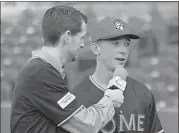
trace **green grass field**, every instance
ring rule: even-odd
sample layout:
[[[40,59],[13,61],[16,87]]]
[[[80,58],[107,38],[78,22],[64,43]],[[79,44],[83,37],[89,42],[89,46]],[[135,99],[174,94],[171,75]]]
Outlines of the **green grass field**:
[[[165,133],[178,133],[178,114],[177,110],[173,111],[165,111],[159,112],[159,116],[161,120],[161,122],[165,131]],[[10,133],[10,109],[9,105],[1,105],[1,133]]]

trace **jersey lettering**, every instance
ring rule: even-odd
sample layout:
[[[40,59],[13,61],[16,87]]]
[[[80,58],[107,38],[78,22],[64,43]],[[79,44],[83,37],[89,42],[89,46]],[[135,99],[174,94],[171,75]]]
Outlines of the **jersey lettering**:
[[[142,117],[144,120],[145,116],[143,115],[138,115],[138,130],[136,131],[144,131],[144,129],[140,126],[144,124],[142,120],[141,121]]]
[[[144,131],[144,127],[143,129],[142,126],[144,123],[144,122],[145,121],[141,120],[145,118],[145,115],[141,114],[130,114],[130,118],[128,121],[126,118],[124,115],[125,114],[120,114],[119,117],[120,123],[117,124],[119,124],[119,128],[121,128],[117,131],[119,132],[122,131],[126,131],[127,128],[127,131],[142,131],[140,132]],[[137,124],[137,129],[136,127]],[[137,116],[137,120],[136,118]]]

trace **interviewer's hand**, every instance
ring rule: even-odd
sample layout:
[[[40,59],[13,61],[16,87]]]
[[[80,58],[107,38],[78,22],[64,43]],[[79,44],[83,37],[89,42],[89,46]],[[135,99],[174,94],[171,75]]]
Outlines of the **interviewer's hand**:
[[[109,89],[107,89],[104,94],[104,96],[108,96],[112,101],[113,105],[115,108],[119,108],[122,104],[124,102],[124,98],[123,93],[121,90],[117,89],[113,90]]]

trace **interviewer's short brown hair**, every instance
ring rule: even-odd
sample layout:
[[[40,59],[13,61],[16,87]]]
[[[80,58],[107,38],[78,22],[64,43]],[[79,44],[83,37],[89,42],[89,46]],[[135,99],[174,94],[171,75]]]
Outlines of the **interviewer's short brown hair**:
[[[87,18],[84,14],[72,7],[64,5],[59,5],[61,6],[55,6],[47,10],[43,18],[42,25],[42,30],[44,41],[44,45],[48,45],[55,46],[59,40],[62,34],[68,30],[70,30],[71,34],[74,35],[81,31],[81,29],[82,19],[86,24],[88,20]]]

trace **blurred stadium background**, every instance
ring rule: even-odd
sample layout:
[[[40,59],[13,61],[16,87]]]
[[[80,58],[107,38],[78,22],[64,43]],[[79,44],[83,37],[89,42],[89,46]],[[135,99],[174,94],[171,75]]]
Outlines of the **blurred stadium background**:
[[[135,41],[131,52],[129,60],[126,67],[130,73],[130,75],[148,86],[155,96],[157,108],[166,133],[178,133],[178,2],[1,2],[1,133],[10,133],[9,126],[9,121],[11,98],[15,82],[19,72],[31,55],[31,51],[40,47],[43,43],[41,35],[41,20],[46,10],[50,7],[54,5],[67,4],[75,7],[87,15],[89,19],[88,29],[91,25],[91,22],[95,23],[105,16],[112,16],[120,18],[129,24],[134,28],[139,31],[141,37],[140,41]],[[68,85],[70,89],[84,77],[88,75],[94,71],[95,61],[94,55],[92,53],[89,49],[90,41],[89,35],[85,39],[85,45],[84,49],[80,51],[79,58],[75,63],[70,63],[65,67],[68,78]]]

